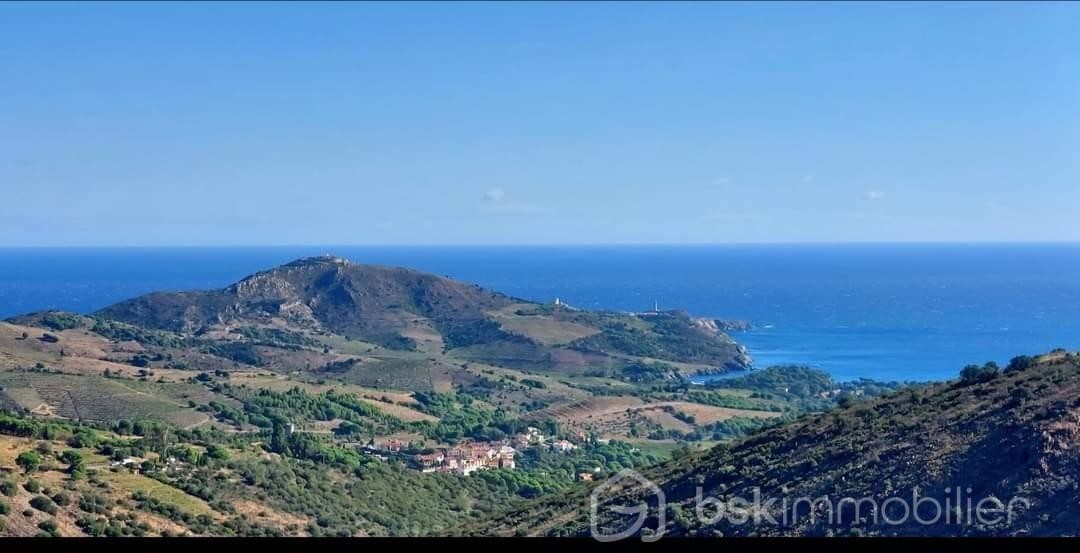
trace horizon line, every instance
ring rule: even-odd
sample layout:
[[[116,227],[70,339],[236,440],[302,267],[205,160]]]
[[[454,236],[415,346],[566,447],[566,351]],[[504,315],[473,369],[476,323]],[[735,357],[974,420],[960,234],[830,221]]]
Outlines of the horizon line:
[[[182,244],[142,245],[138,244],[116,245],[0,245],[0,250],[65,250],[120,249],[276,249],[299,248],[581,248],[616,247],[726,247],[749,246],[916,246],[920,245],[951,246],[1039,245],[1080,245],[1080,240],[1019,240],[1011,241],[997,240],[975,241],[945,240],[935,241],[918,240],[914,241],[787,241],[765,242],[623,242],[593,243],[525,243],[515,244],[481,243],[442,244],[434,243],[311,244]]]

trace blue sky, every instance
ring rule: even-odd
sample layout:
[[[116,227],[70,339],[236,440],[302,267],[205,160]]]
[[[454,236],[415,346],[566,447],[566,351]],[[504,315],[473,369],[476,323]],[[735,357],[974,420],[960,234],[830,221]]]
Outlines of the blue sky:
[[[0,245],[502,244],[1080,240],[1080,4],[852,4],[647,4],[418,4],[102,4],[0,3]]]

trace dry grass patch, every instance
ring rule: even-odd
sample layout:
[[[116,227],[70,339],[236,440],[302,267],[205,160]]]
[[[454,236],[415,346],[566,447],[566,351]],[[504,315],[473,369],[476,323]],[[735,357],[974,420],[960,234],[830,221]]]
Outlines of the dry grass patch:
[[[399,390],[384,390],[352,384],[337,382],[328,382],[324,384],[292,379],[286,376],[269,376],[257,373],[231,374],[231,382],[236,385],[244,384],[252,388],[263,388],[278,392],[284,392],[296,387],[313,394],[318,394],[333,390],[340,393],[351,393],[363,398],[374,399],[380,401],[384,398],[388,399],[393,403],[404,403],[414,405],[418,404],[410,392]]]
[[[417,422],[421,421],[434,422],[438,422],[438,418],[412,408],[392,403],[387,403],[383,401],[370,398],[362,397],[361,400],[375,407],[386,414],[407,422]]]
[[[566,421],[579,423],[588,422],[592,419],[603,417],[607,415],[618,414],[641,406],[645,404],[640,398],[629,396],[617,396],[613,397],[601,397],[593,398],[571,404],[553,407],[546,410],[543,415]]]
[[[141,491],[163,503],[169,504],[195,515],[205,514],[221,518],[204,500],[188,494],[183,491],[142,475],[124,471],[101,471],[100,478],[111,485],[124,490],[129,493]]]
[[[547,316],[537,316],[495,315],[496,319],[505,330],[532,338],[545,345],[553,346],[566,344],[575,340],[599,333],[599,329],[567,321],[560,321]]]
[[[33,448],[35,441],[27,438],[23,438],[4,435],[0,435],[0,467],[7,467],[12,468],[17,472],[22,472],[15,466],[15,460],[20,452]]]
[[[275,527],[283,530],[290,525],[302,530],[310,523],[310,519],[305,517],[273,509],[262,504],[249,500],[244,499],[231,501],[238,514],[245,515],[250,519],[264,525]],[[304,535],[301,530],[300,535]]]
[[[738,417],[749,418],[773,418],[778,417],[782,414],[776,412],[729,408],[705,405],[687,402],[674,402],[670,404],[679,411],[694,417],[697,424],[710,424]]]
[[[676,430],[680,432],[689,432],[693,430],[693,426],[676,418],[670,413],[661,408],[643,408],[636,411],[641,414],[644,418],[658,425],[665,430]]]

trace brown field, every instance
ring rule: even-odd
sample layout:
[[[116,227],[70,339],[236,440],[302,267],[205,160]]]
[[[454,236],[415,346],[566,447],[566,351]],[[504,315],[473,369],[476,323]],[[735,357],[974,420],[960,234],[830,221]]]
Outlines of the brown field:
[[[6,351],[35,352],[43,358],[59,358],[60,349],[64,349],[66,354],[76,356],[100,358],[106,356],[106,352],[112,350],[115,345],[101,337],[81,329],[74,329],[62,331],[55,331],[0,322],[0,348]],[[38,339],[47,333],[60,338],[57,343],[48,343]],[[22,340],[21,336],[24,332],[28,335],[28,339]]]
[[[60,359],[59,352],[66,340],[62,337],[60,342],[53,344],[43,342],[38,339],[45,334],[45,331],[36,328],[14,325],[7,323],[0,323],[0,369],[10,369],[22,366],[31,366],[35,363],[54,363]],[[23,332],[28,333],[28,338],[24,340],[21,336]],[[50,333],[59,337],[59,333]]]
[[[15,459],[20,452],[32,448],[36,442],[29,439],[4,435],[0,435],[0,468],[10,468],[13,470],[18,471],[15,463]]]
[[[632,408],[632,413],[638,413],[645,418],[660,425],[663,429],[674,429],[683,432],[693,431],[694,426],[677,418],[665,408],[673,408],[679,412],[693,416],[696,424],[705,425],[738,417],[751,418],[774,418],[780,416],[780,413],[752,410],[718,407],[685,402],[663,402]]]
[[[587,422],[591,419],[603,417],[609,415],[618,414],[638,408],[644,404],[643,400],[630,396],[618,396],[614,397],[597,397],[571,404],[550,408],[542,412],[544,417],[552,417],[558,420],[575,423]]]
[[[689,432],[693,430],[693,426],[676,418],[671,414],[661,408],[650,408],[644,407],[635,411],[648,420],[659,425],[662,429],[673,429],[682,432]]]
[[[672,402],[671,405],[680,411],[693,416],[699,424],[709,424],[738,417],[759,418],[774,418],[780,416],[780,413],[775,412],[719,407],[686,402]]]
[[[113,472],[106,470],[100,472],[100,478],[112,485],[131,493],[138,491],[142,491],[164,503],[173,505],[194,515],[207,514],[221,519],[220,514],[213,510],[204,500],[186,493],[179,489],[167,485],[146,476],[125,471]]]
[[[664,429],[673,429],[682,432],[692,431],[694,426],[675,417],[671,409],[694,416],[696,424],[709,424],[737,417],[769,418],[778,417],[779,413],[762,411],[717,407],[677,401],[647,403],[634,396],[598,397],[575,403],[556,406],[537,413],[537,418],[553,417],[567,428],[584,429],[598,432],[603,436],[625,438],[632,423],[652,422]]]
[[[435,330],[430,321],[424,320],[420,320],[400,331],[401,335],[417,342],[419,348],[424,351],[441,352],[443,347],[444,342],[442,336]]]
[[[547,316],[519,316],[507,313],[494,313],[496,319],[505,330],[532,338],[545,345],[563,345],[578,339],[599,333],[598,329],[567,321],[560,321]]]
[[[248,500],[234,500],[231,504],[235,507],[237,514],[245,515],[250,519],[262,525],[281,528],[285,528],[291,525],[301,529],[306,528],[310,521],[309,519],[292,514],[272,509],[264,505]],[[303,531],[300,535],[306,535]]]
[[[110,373],[136,378],[141,369],[123,362],[111,361],[107,359],[124,360],[144,351],[139,344],[132,342],[115,343],[82,329],[72,329],[58,332],[0,322],[0,370],[9,370],[19,368],[29,368],[40,362],[50,369],[72,374],[101,376],[107,369]],[[149,369],[154,373],[153,379],[172,382],[185,380],[193,376],[194,372],[154,367]],[[56,343],[46,343],[37,339],[46,333],[52,334],[60,340]],[[23,331],[29,335],[25,340],[21,338]]]
[[[376,399],[365,397],[361,397],[363,401],[372,405],[381,411],[387,414],[407,422],[416,422],[420,421],[437,422],[439,419],[433,416],[408,407],[392,403],[387,403]]]

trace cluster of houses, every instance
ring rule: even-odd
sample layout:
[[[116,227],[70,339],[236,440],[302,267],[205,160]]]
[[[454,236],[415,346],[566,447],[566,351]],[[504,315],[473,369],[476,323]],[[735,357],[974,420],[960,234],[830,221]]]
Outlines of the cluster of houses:
[[[446,472],[461,475],[467,475],[477,470],[492,469],[514,469],[517,450],[508,445],[501,445],[482,442],[471,442],[447,449],[439,450],[429,454],[419,454],[414,457],[414,461],[419,465],[422,472]]]
[[[520,450],[535,447],[546,448],[559,453],[568,453],[579,447],[567,439],[549,439],[537,428],[529,427],[525,431],[514,436],[511,439],[491,442],[471,441],[462,443],[452,447],[439,448],[429,453],[422,453],[410,456],[405,459],[422,472],[440,472],[465,476],[478,470],[493,469],[503,469],[512,470],[516,468],[515,457]],[[372,441],[364,448],[384,460],[388,458],[386,454],[399,454],[409,446],[406,442],[391,439],[385,441],[378,446]],[[582,433],[574,436],[585,442],[589,436]]]
[[[532,447],[545,447],[559,452],[565,453],[578,448],[575,444],[565,439],[555,440],[550,440],[538,429],[534,427],[528,427],[525,431],[516,435],[510,440],[510,444],[515,447],[521,449]],[[589,438],[583,431],[574,436],[580,442],[586,442]]]
[[[538,447],[544,448],[561,453],[567,453],[572,451],[578,449],[578,445],[571,441],[566,439],[555,439],[549,440],[537,428],[529,427],[525,432],[515,435],[511,442],[517,448]],[[579,431],[571,436],[577,443],[587,443],[589,440],[589,435],[583,431]],[[609,440],[599,440],[606,443]]]
[[[449,448],[438,450],[433,453],[417,455],[414,460],[423,472],[446,472],[462,475],[467,475],[477,470],[490,469],[515,469],[515,457],[518,451],[532,447],[544,447],[560,453],[567,453],[579,447],[567,439],[549,440],[538,428],[530,427],[508,440],[493,442],[470,442]],[[588,437],[583,434],[580,438],[584,441]]]
[[[844,389],[836,388],[836,389],[820,392],[817,396],[822,399],[829,399],[837,397],[844,393]],[[850,391],[851,394],[857,397],[861,397],[865,395],[865,390],[862,388],[858,388]],[[784,392],[786,393],[790,390],[784,387]]]

